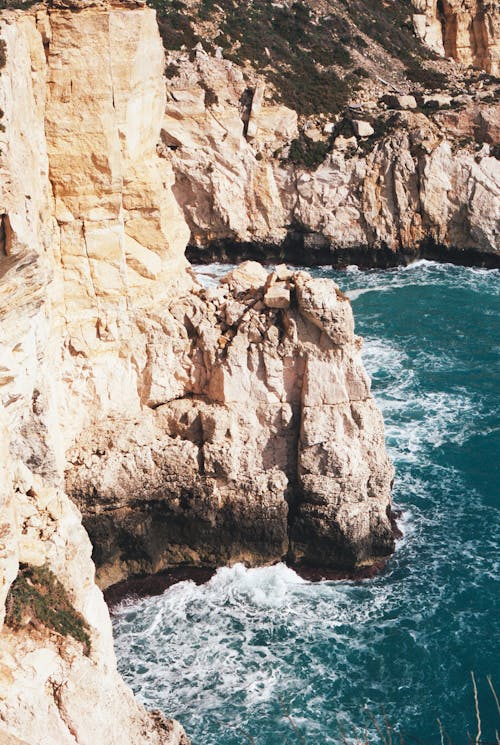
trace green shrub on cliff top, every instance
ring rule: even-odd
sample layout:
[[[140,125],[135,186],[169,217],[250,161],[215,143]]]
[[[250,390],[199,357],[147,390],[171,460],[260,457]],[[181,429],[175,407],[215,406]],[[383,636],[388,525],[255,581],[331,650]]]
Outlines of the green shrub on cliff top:
[[[178,0],[147,0],[156,10],[164,45],[167,50],[191,49],[200,41],[209,53],[217,46],[222,47],[224,57],[240,65],[249,64],[272,83],[280,101],[303,115],[335,114],[344,110],[359,85],[360,79],[369,75],[371,68],[365,70],[359,52],[365,53],[370,41],[375,42],[377,49],[402,62],[411,81],[423,77],[422,83],[430,87],[439,87],[441,80],[437,71],[422,69],[422,62],[433,58],[415,36],[411,22],[412,6],[410,0],[336,0],[318,12],[316,6],[304,0],[297,0],[283,5],[265,0],[253,0],[249,3],[236,0],[201,0],[195,5]]]
[[[5,624],[15,630],[31,626],[37,628],[43,627],[63,636],[70,636],[83,644],[85,653],[88,654],[90,647],[89,627],[83,617],[75,609],[71,603],[64,587],[54,574],[47,566],[37,567],[25,564],[20,566],[18,575],[13,583],[7,596]]]

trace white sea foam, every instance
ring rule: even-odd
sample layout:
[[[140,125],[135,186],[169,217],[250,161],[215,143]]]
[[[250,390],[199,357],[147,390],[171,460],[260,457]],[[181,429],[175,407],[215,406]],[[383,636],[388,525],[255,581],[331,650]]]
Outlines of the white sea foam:
[[[370,287],[362,288],[351,290],[347,290],[345,293],[350,300],[353,301],[357,300],[359,297],[367,293],[378,291],[381,291],[394,289],[392,285],[387,285],[384,287],[380,286],[376,287]]]
[[[454,367],[470,363],[459,358],[455,349],[419,348],[418,328],[414,336],[384,338],[383,319],[375,317],[363,349],[363,361],[374,381],[373,390],[384,415],[390,453],[396,465],[395,500],[404,509],[398,521],[404,535],[382,575],[364,582],[306,582],[283,564],[254,570],[238,566],[219,570],[205,586],[183,581],[160,596],[122,605],[115,620],[116,644],[121,670],[144,702],[178,715],[193,734],[193,745],[241,745],[251,737],[259,745],[280,745],[299,742],[280,701],[306,739],[324,745],[341,741],[336,719],[341,718],[348,742],[355,728],[367,724],[374,743],[377,739],[371,720],[362,714],[363,703],[375,714],[383,703],[393,722],[413,722],[413,734],[430,743],[440,735],[417,729],[425,715],[431,723],[445,703],[459,720],[471,697],[459,687],[464,667],[468,676],[469,652],[482,664],[495,632],[491,590],[499,571],[497,523],[491,496],[475,489],[473,479],[465,477],[456,461],[462,447],[465,456],[470,438],[494,431],[488,404],[475,389],[454,385]],[[345,273],[346,283],[357,297],[377,289],[386,294],[390,288],[445,282],[448,287],[494,292],[490,273],[422,261],[390,272],[362,272],[353,267]],[[444,448],[452,444],[453,463]]]
[[[219,286],[220,279],[237,266],[235,264],[231,264],[211,263],[212,264],[200,265],[194,265],[192,268],[196,276],[202,285],[208,288]]]
[[[425,370],[425,374],[436,371],[452,369],[454,363],[452,355],[434,354],[430,352],[422,353],[415,368],[406,353],[400,348],[383,340],[367,338],[363,350],[363,360],[368,373],[373,377],[384,381],[384,387],[380,385],[373,391],[384,416],[387,439],[393,458],[416,461],[424,455],[448,442],[462,445],[480,428],[483,414],[480,402],[467,390],[427,391],[420,385],[416,369]]]

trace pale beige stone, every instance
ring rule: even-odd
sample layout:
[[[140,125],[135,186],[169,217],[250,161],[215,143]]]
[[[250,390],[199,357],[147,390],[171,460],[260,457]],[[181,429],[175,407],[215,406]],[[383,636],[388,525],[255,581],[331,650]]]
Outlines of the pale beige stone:
[[[364,156],[356,138],[337,137],[332,150],[317,168],[305,171],[288,164],[281,158],[292,139],[283,140],[278,137],[258,145],[260,161],[243,136],[226,132],[208,111],[196,117],[182,117],[176,120],[179,138],[182,132],[193,139],[167,154],[177,176],[176,195],[190,227],[193,241],[202,246],[215,239],[281,245],[290,225],[298,224],[307,229],[304,238],[306,252],[309,236],[318,237],[333,248],[368,247],[371,251],[385,245],[392,250],[411,249],[427,238],[439,239],[445,246],[467,250],[477,242],[476,224],[483,220],[481,251],[496,253],[499,245],[496,204],[500,194],[495,192],[488,215],[481,206],[481,213],[464,221],[463,214],[469,214],[472,189],[460,187],[468,179],[481,178],[472,168],[467,149],[458,148],[453,161],[448,164],[448,174],[452,189],[444,195],[443,210],[423,210],[418,193],[431,194],[433,180],[427,184],[427,174],[432,172],[433,152],[443,138],[453,147],[466,137],[479,137],[488,143],[498,139],[495,122],[500,120],[498,106],[473,103],[468,95],[464,111],[446,112],[448,119],[434,122],[410,108],[401,112],[397,130],[388,131],[385,137],[373,137],[371,152]],[[245,87],[241,80],[235,86],[232,63],[211,58],[194,63],[180,54],[178,61],[183,75],[194,81],[210,80],[219,101],[216,119],[224,112],[240,122],[239,101]],[[395,107],[414,106],[414,97],[394,95]],[[483,159],[488,156],[482,151],[476,157]],[[169,90],[175,89],[175,81],[169,84]],[[414,168],[417,156],[421,166]]]
[[[320,142],[323,138],[323,134],[321,130],[316,127],[309,127],[304,131],[304,135],[313,142]]]
[[[261,112],[265,89],[265,84],[261,81],[259,81],[256,86],[253,93],[246,134],[247,138],[251,140],[256,136],[258,129],[258,118]]]
[[[237,291],[262,288],[265,283],[268,275],[265,269],[258,262],[252,261],[245,261],[238,266],[223,277],[222,282],[229,285],[232,289]]]
[[[275,267],[273,274],[276,278],[278,280],[284,281],[288,280],[292,278],[294,273],[290,268],[289,270],[286,264],[280,264]]]
[[[401,109],[417,109],[417,102],[414,96],[410,95],[406,95],[404,96],[398,96],[397,98],[398,104]]]
[[[356,149],[358,144],[356,137],[354,136],[347,138],[341,135],[340,135],[335,138],[334,147],[339,150],[344,151],[350,149]]]
[[[485,69],[493,74],[497,75],[500,68],[500,8],[497,3],[484,3],[480,0],[449,0],[438,7],[438,0],[411,0],[418,13],[413,16],[415,32],[428,46],[439,54],[449,56],[460,62]]]
[[[284,309],[288,308],[290,304],[290,290],[286,283],[278,281],[267,290],[264,296],[264,303],[268,308]]]
[[[135,417],[101,418],[81,433],[67,454],[66,487],[83,511],[90,533],[98,531],[102,504],[112,503],[115,508],[107,520],[98,576],[103,586],[131,572],[156,571],[166,564],[264,563],[285,557],[347,567],[391,551],[394,541],[387,516],[392,470],[384,446],[382,420],[373,403],[368,379],[359,358],[360,340],[354,336],[351,304],[331,280],[311,278],[307,272],[290,272],[281,266],[270,275],[256,262],[246,262],[224,278],[234,297],[201,291],[172,301],[168,312],[189,331],[184,340],[186,377],[177,379],[180,388],[149,399],[155,409]],[[125,534],[140,548],[140,558],[123,558],[119,546]],[[298,477],[304,499],[297,497],[296,511],[289,518],[287,495]],[[312,503],[316,506],[316,528],[307,527]],[[176,363],[172,358],[162,364],[165,380]],[[293,307],[289,302],[292,292],[297,301]],[[133,500],[133,520],[128,519]]]
[[[257,115],[252,113],[252,122],[255,133],[252,138],[254,146],[261,147],[275,148],[281,144],[291,141],[298,136],[298,118],[297,113],[293,110],[284,106],[275,105],[271,106],[268,105],[261,108]]]
[[[132,306],[147,292],[158,298],[178,294],[193,283],[184,273],[183,249],[188,229],[167,191],[166,164],[157,157],[155,149],[163,103],[163,55],[152,11],[94,9],[37,11],[36,15],[16,11],[0,19],[0,37],[6,41],[7,61],[0,77],[0,97],[5,131],[1,131],[0,214],[8,216],[9,250],[0,256],[0,503],[2,540],[0,550],[0,623],[4,620],[6,596],[21,563],[49,566],[66,589],[73,604],[90,625],[91,651],[87,657],[80,644],[40,628],[33,634],[29,627],[14,633],[4,624],[0,641],[0,701],[1,737],[8,742],[44,742],[114,745],[187,743],[180,726],[147,713],[136,701],[117,673],[108,610],[95,583],[90,541],[81,524],[81,515],[63,491],[66,446],[85,421],[113,407],[141,410],[137,372],[146,354]],[[130,291],[126,258],[145,274],[161,273],[161,282],[140,277],[149,286]],[[140,246],[133,244],[127,258],[124,241],[129,234]],[[141,183],[132,184],[141,164]],[[152,244],[139,244],[143,234]],[[130,221],[134,231],[124,230]]]
[[[445,50],[443,44],[443,31],[441,22],[437,15],[427,15],[424,13],[419,13],[412,16],[414,30],[416,35],[431,49],[437,54],[441,56],[445,56]],[[436,1],[430,0],[434,7],[434,12],[436,12]],[[425,9],[425,0],[422,8]],[[419,5],[422,5],[419,0]]]
[[[448,105],[451,103],[452,97],[448,95],[442,94],[434,94],[430,95],[425,95],[423,98],[425,104],[432,103],[436,104],[439,106]]]
[[[374,130],[370,123],[362,120],[354,120],[352,122],[355,134],[359,137],[368,137],[374,134]]]

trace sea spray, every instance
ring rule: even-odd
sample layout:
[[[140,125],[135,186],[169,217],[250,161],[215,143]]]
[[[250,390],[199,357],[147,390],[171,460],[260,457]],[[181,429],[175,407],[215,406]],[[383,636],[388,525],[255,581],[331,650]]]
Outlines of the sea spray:
[[[371,742],[382,743],[373,719],[383,727],[385,718],[408,742],[440,743],[438,717],[453,743],[465,742],[476,729],[470,670],[476,671],[484,739],[492,740],[499,723],[486,675],[495,673],[499,636],[497,620],[499,533],[498,508],[498,394],[500,335],[500,273],[423,262],[390,271],[361,272],[354,267],[340,274],[324,267],[314,273],[332,277],[351,295],[359,333],[365,337],[364,362],[373,379],[373,391],[384,413],[388,445],[396,467],[395,502],[402,510],[400,521],[405,536],[381,575],[361,582],[306,582],[283,564],[260,569],[222,568],[205,586],[183,581],[158,597],[123,604],[115,616],[116,645],[121,671],[144,703],[176,714],[187,727],[194,745],[239,745],[252,739],[259,745],[299,744],[301,732],[308,742],[339,743],[343,731],[349,739],[366,728]],[[203,267],[210,282],[225,272],[223,266]]]

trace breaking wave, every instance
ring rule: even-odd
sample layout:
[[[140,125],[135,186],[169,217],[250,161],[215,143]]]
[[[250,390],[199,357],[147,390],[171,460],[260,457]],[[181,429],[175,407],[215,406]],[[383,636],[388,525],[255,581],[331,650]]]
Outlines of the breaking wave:
[[[321,744],[350,742],[366,731],[371,743],[381,744],[385,716],[405,742],[441,743],[438,717],[452,743],[464,742],[476,729],[470,670],[474,670],[478,684],[484,740],[494,740],[499,721],[485,675],[494,674],[499,638],[497,615],[499,560],[498,482],[498,394],[500,334],[500,273],[420,261],[408,267],[385,271],[362,272],[353,267],[342,273],[320,267],[314,274],[333,277],[352,298],[358,332],[365,337],[363,360],[372,378],[373,392],[384,414],[388,445],[397,470],[393,497],[400,510],[404,537],[383,573],[370,581],[309,583],[282,564],[258,569],[221,568],[205,586],[182,581],[158,597],[123,603],[115,614],[114,623],[119,669],[144,703],[180,718],[196,745],[281,745],[306,741]],[[229,267],[211,267],[209,273],[220,277]]]

